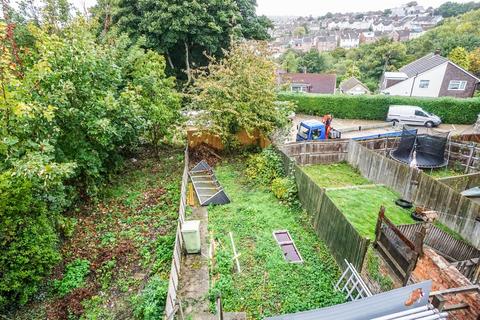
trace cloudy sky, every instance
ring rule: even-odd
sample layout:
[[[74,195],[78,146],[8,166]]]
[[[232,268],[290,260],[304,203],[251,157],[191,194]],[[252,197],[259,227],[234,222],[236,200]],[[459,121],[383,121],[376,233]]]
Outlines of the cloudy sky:
[[[408,0],[383,0],[379,1],[365,0],[257,0],[258,6],[257,13],[272,16],[280,15],[281,16],[287,15],[302,16],[309,16],[307,15],[318,16],[323,15],[329,12],[361,12],[373,10],[383,10],[383,9],[396,7],[408,2]],[[418,0],[417,2],[421,5],[427,7],[431,6],[436,8],[447,0]],[[472,0],[454,0],[457,2],[468,2]]]
[[[356,0],[257,0],[258,6],[257,13],[272,16],[309,16],[307,15],[318,16],[323,15],[329,12],[362,12],[372,10],[382,10],[388,8],[392,8],[408,2],[409,0]],[[87,8],[93,6],[97,0],[70,0],[74,6],[83,11],[83,8]],[[417,0],[418,3],[426,7],[432,6],[437,7],[448,0]],[[468,2],[472,0],[454,0],[457,2]],[[11,0],[14,4],[17,0]]]

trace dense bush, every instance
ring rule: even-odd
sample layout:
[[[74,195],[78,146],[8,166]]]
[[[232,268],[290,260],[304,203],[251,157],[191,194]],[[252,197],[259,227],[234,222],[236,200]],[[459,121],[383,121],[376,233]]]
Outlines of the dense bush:
[[[259,184],[265,186],[270,186],[271,182],[276,178],[284,176],[284,171],[281,158],[272,147],[268,147],[261,152],[257,154],[251,155],[247,162],[247,167],[245,171],[246,176],[251,182]]]
[[[166,301],[168,288],[168,281],[164,280],[157,276],[153,276],[148,283],[141,293],[133,298],[132,303],[134,307],[133,312],[136,318],[140,319],[149,320],[160,319],[163,317],[164,309],[164,302]]]
[[[174,80],[165,75],[165,59],[155,52],[143,50],[141,40],[134,45],[123,35],[105,44],[99,43],[89,31],[89,25],[81,19],[63,28],[61,35],[50,34],[45,30],[32,26],[24,27],[30,40],[24,47],[15,45],[9,38],[7,26],[0,21],[0,250],[0,312],[11,304],[24,303],[36,290],[42,279],[59,259],[58,246],[59,233],[66,237],[73,235],[75,221],[62,218],[61,214],[81,195],[94,197],[110,173],[121,165],[123,158],[145,142],[157,146],[170,132],[179,116],[180,96],[175,90]],[[62,295],[67,291],[59,289]]]
[[[351,119],[380,120],[385,120],[388,112],[389,105],[413,105],[422,107],[427,111],[438,115],[444,123],[467,124],[472,124],[476,121],[477,116],[480,112],[480,98],[461,99],[451,98],[424,98],[378,95],[369,96],[329,95],[299,94],[284,93],[279,95],[279,99],[289,101],[295,102],[297,106],[296,112],[312,115],[323,115],[329,113],[338,118]]]
[[[271,188],[274,195],[280,200],[285,203],[290,204],[295,204],[297,197],[297,186],[294,178],[290,177],[284,177],[282,178],[276,178],[272,181]]]
[[[86,277],[90,271],[90,261],[83,259],[77,259],[70,263],[66,266],[64,275],[62,279],[54,281],[54,287],[60,296],[64,296],[70,293],[74,289],[82,287],[84,283]]]

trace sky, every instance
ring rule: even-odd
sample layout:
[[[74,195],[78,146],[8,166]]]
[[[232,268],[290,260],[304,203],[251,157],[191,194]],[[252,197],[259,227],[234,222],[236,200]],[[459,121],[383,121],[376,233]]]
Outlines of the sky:
[[[373,10],[382,10],[399,6],[410,1],[408,0],[319,0],[257,0],[258,5],[257,10],[257,14],[271,16],[320,16],[330,12],[334,13],[339,12],[363,12]],[[84,8],[88,8],[96,4],[96,0],[69,0],[75,7],[82,11]],[[419,4],[425,7],[437,7],[448,0],[416,0]],[[473,0],[453,0],[456,2],[468,2]],[[17,0],[11,0],[13,4]]]
[[[361,0],[257,0],[258,5],[257,14],[261,14],[269,16],[320,16],[330,12],[334,13],[339,12],[361,12],[386,9],[396,7],[409,2],[409,0]],[[427,7],[437,7],[447,0],[417,0],[418,4]],[[455,0],[455,2],[468,2],[472,0]]]

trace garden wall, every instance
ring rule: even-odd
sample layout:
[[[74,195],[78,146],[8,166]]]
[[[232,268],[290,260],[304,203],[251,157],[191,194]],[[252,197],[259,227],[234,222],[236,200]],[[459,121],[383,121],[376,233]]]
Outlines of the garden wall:
[[[294,175],[297,183],[299,199],[303,207],[310,215],[312,224],[314,229],[317,234],[326,244],[339,265],[344,266],[344,259],[353,264],[357,270],[361,270],[370,240],[362,237],[327,195],[324,189],[320,187],[290,158],[284,152],[279,151],[283,161],[284,167],[287,173]],[[319,158],[310,158],[315,161]]]
[[[480,98],[460,99],[446,97],[444,98],[429,98],[407,97],[380,95],[364,95],[360,96],[338,95],[327,95],[280,93],[279,99],[285,101],[292,101],[296,103],[297,107],[296,112],[313,115],[322,116],[326,114],[331,114],[336,118],[352,119],[385,120],[390,105],[417,105],[437,115],[442,119],[444,123],[465,124],[474,124],[480,111]]]
[[[474,173],[470,174],[451,177],[441,178],[437,180],[447,185],[458,192],[461,192],[468,189],[475,187],[480,186],[480,173]]]

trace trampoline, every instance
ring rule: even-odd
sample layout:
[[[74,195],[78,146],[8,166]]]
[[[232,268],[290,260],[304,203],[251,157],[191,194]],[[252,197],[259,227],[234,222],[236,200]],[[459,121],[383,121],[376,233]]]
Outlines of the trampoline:
[[[402,134],[399,145],[396,149],[391,151],[390,156],[395,160],[410,165],[414,162],[416,167],[424,169],[432,169],[444,167],[447,165],[447,161],[444,157],[449,133],[419,134],[418,133],[417,129],[409,129],[403,128]]]

